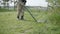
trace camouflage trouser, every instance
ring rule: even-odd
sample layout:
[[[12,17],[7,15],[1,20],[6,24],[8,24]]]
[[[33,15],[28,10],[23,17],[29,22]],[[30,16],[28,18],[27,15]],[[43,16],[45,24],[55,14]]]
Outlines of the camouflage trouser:
[[[18,13],[17,18],[19,19],[23,19],[24,13],[24,5],[19,5],[21,4],[17,5],[17,9]]]

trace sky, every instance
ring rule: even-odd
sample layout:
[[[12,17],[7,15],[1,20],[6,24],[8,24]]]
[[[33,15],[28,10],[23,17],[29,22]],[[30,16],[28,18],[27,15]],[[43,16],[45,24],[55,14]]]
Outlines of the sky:
[[[27,0],[27,1],[26,5],[31,6],[40,6],[47,7],[48,2],[47,4],[46,0]]]
[[[47,7],[47,6],[48,2],[47,4],[46,0],[27,0],[26,6],[40,6]],[[14,6],[14,3],[10,3],[10,6]]]

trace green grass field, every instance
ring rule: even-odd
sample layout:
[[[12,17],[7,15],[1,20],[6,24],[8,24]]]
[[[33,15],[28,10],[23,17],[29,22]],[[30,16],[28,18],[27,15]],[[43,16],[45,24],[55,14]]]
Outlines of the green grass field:
[[[40,22],[39,23],[34,21],[32,17],[31,17],[28,12],[25,12],[25,16],[24,16],[25,20],[17,20],[16,16],[17,16],[17,12],[16,11],[6,11],[6,10],[0,10],[0,34],[60,34],[60,26],[57,26],[56,23],[54,23],[55,21],[54,22],[51,22],[48,20],[48,17],[50,12],[49,13],[45,13],[45,12],[40,12],[40,14],[38,12],[39,18],[37,18],[38,16],[34,18],[37,18],[37,19],[43,19],[43,20],[46,20],[46,22],[44,21],[44,22]],[[60,19],[59,19],[59,22],[58,23],[60,23]],[[36,16],[36,15],[35,16]],[[59,17],[60,18],[60,17]],[[58,18],[57,18],[58,19]]]

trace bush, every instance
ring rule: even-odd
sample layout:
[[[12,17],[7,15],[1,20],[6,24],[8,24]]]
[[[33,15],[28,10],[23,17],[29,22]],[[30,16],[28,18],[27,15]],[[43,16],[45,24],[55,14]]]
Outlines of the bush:
[[[48,17],[51,23],[56,25],[60,25],[60,14],[59,10],[55,10],[57,11],[51,12],[51,16],[50,14]]]

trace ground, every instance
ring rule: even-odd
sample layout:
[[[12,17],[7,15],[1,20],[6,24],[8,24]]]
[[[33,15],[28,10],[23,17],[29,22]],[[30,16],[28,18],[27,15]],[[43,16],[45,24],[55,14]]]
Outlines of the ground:
[[[22,20],[18,20],[17,17],[16,19],[17,13],[16,11],[6,11],[2,12],[1,10],[0,15],[0,34],[60,34],[60,28],[57,28],[59,27],[51,23],[45,22],[39,22],[39,23],[34,21],[32,17],[26,12],[25,13],[25,17],[24,18],[26,19]],[[43,16],[44,18],[43,19],[47,18],[45,17],[44,16],[46,15]],[[41,15],[40,17],[42,18]],[[42,15],[42,12],[41,14]],[[39,15],[40,15],[40,14],[39,14]]]

